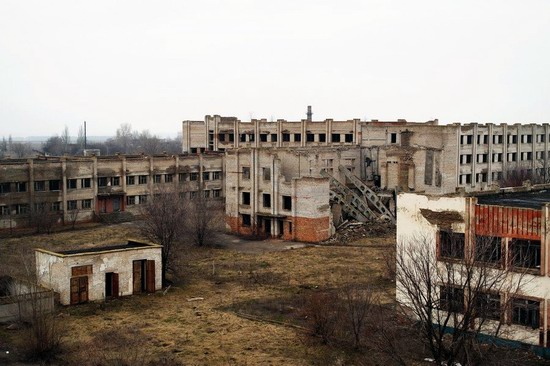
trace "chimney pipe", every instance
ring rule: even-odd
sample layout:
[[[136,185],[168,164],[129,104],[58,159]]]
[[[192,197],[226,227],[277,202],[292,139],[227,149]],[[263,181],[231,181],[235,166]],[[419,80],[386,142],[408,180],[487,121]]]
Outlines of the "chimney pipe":
[[[308,106],[307,111],[307,121],[310,122],[312,121],[312,107],[310,106]]]

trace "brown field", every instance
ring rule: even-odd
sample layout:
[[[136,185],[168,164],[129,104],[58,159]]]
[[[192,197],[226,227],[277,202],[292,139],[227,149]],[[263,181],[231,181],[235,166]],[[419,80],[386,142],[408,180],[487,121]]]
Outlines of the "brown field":
[[[380,238],[364,239],[352,247],[337,246],[309,247],[280,251],[245,253],[229,248],[188,250],[182,258],[181,268],[174,284],[164,296],[161,291],[154,295],[133,296],[106,302],[59,308],[57,318],[63,327],[64,341],[59,363],[87,365],[120,353],[134,364],[151,359],[168,364],[178,361],[186,365],[254,365],[261,364],[284,365],[300,365],[346,363],[347,356],[344,352],[322,346],[305,335],[302,329],[304,322],[299,310],[304,296],[314,291],[339,288],[347,284],[372,285],[384,302],[392,302],[394,297],[394,283],[384,277],[385,267],[383,256],[394,243],[393,235]],[[129,237],[137,237],[136,230],[132,223],[97,228],[2,240],[0,263],[3,272],[24,275],[23,262],[32,263],[32,248],[68,249],[77,246],[121,241]],[[5,362],[22,354],[20,342],[24,332],[4,329],[0,330],[0,350],[12,349],[11,355]],[[187,301],[200,296],[203,300]],[[288,244],[274,242],[271,246]]]

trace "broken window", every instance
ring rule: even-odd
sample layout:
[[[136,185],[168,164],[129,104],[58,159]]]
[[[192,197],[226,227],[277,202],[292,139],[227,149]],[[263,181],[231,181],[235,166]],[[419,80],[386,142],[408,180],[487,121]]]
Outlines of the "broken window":
[[[512,261],[513,266],[517,267],[539,269],[541,264],[541,241],[535,240],[513,239],[510,245],[511,249]]]
[[[320,133],[319,136],[319,142],[326,142],[326,134],[324,133]]]
[[[199,176],[197,172],[193,172],[189,174],[190,181],[197,181]]]
[[[0,215],[5,216],[10,215],[11,213],[9,206],[0,206]]]
[[[502,257],[501,242],[501,238],[496,237],[482,236],[476,236],[475,245],[475,257],[477,261],[497,264],[501,262]]]
[[[488,135],[478,135],[477,138],[478,141],[476,142],[479,144],[487,144],[488,142]]]
[[[292,208],[292,200],[291,196],[282,196],[283,206],[283,210],[291,210]]]
[[[532,135],[522,135],[522,143],[532,143]]]
[[[247,180],[250,179],[250,167],[242,167],[242,178]]]
[[[290,142],[290,134],[288,133],[283,133],[282,136],[282,141],[285,142]]]
[[[353,141],[353,134],[351,133],[347,133],[349,134],[345,134],[345,142],[348,143],[352,143]]]
[[[29,205],[27,204],[16,204],[15,207],[16,214],[20,215],[25,214],[27,214],[29,211]]]
[[[271,142],[277,142],[277,134],[271,134]]]
[[[442,230],[439,234],[439,253],[441,257],[462,259],[464,256],[464,251],[465,237],[463,233],[455,233],[451,231],[446,231]]]
[[[334,142],[340,142],[340,134],[333,133],[331,136],[331,141]]]
[[[267,142],[268,138],[268,134],[262,133],[264,134],[260,134],[260,141],[263,142]]]
[[[138,196],[139,200],[139,204],[146,204],[148,199],[148,196],[146,195],[140,195]]]
[[[225,136],[227,136],[223,133],[218,133],[218,141],[221,142],[225,142]]]
[[[521,160],[524,161],[528,161],[532,160],[532,152],[524,152],[522,153],[521,154]]]
[[[469,144],[467,145],[472,144],[473,138],[473,136],[471,135],[462,135],[461,138],[461,143],[462,145]]]
[[[162,176],[160,174],[156,174],[154,175],[153,176],[153,183],[158,184],[159,182],[160,184],[162,180]]]
[[[234,142],[234,133],[230,133],[229,136],[229,142]]]
[[[91,188],[91,178],[82,178],[81,181],[81,188]]]
[[[173,176],[175,175],[171,174],[165,174],[164,177],[164,181],[165,183],[169,183],[173,182]]]
[[[487,181],[488,174],[486,172],[484,173],[477,173],[476,176],[476,182],[479,183],[486,183]]]
[[[34,184],[34,190],[37,191],[45,191],[45,181],[35,181]]]
[[[513,152],[515,153],[508,153],[508,162],[513,162],[517,161],[517,153]]]
[[[26,192],[27,190],[27,182],[16,182],[15,184],[15,188],[16,192]]]
[[[61,184],[62,186],[61,180],[50,180],[49,183],[49,190],[52,191],[57,191],[61,190]]]
[[[533,329],[538,329],[540,325],[540,302],[538,301],[516,298],[512,299],[512,323],[530,327]]]
[[[294,134],[294,141],[297,142],[301,142],[301,134],[297,133],[298,134]]]
[[[500,320],[502,312],[501,309],[500,295],[499,294],[483,292],[477,292],[475,295],[475,303],[476,317],[484,319]]]
[[[76,210],[77,208],[77,201],[75,200],[70,200],[68,201],[67,202],[67,210]]]
[[[91,208],[92,200],[90,199],[85,199],[81,201],[81,205],[82,209],[89,209]]]
[[[314,136],[316,136],[312,133],[307,133],[306,136],[306,141],[309,142],[314,142]]]
[[[250,142],[254,142],[255,138],[255,136],[252,132],[250,135],[249,133],[249,140]]]
[[[461,164],[471,164],[472,160],[472,155],[470,154],[464,154],[462,155],[461,156]]]
[[[391,133],[390,136],[390,143],[394,144],[397,143],[397,133]]]
[[[453,312],[460,313],[464,311],[464,293],[463,289],[455,287],[448,285],[444,286],[440,286],[440,299],[439,306],[440,304],[440,309],[449,312]]]
[[[215,171],[213,172],[212,173],[212,180],[220,180],[221,178],[221,172],[219,171]]]
[[[245,135],[244,133],[240,135],[240,142],[246,142],[246,133]]]
[[[77,179],[68,179],[67,182],[67,189],[76,189],[77,187]]]
[[[57,201],[58,202],[53,202],[50,207],[50,211],[57,212],[57,211],[61,211],[61,202]]]
[[[263,178],[265,180],[270,180],[271,178],[271,169],[268,167],[264,167],[262,168]]]
[[[242,204],[245,205],[250,205],[250,192],[242,192]]]
[[[537,137],[537,143],[544,143],[545,141],[545,134],[538,134]]]
[[[517,142],[517,135],[508,135],[508,143],[511,144],[516,144]]]
[[[433,172],[434,154],[433,150],[426,150],[425,169],[424,184],[428,185],[432,185],[433,183]]]
[[[463,174],[461,175],[460,176],[460,184],[471,184],[471,174]]]
[[[120,184],[120,177],[111,177],[111,185],[114,186],[119,186]]]
[[[263,207],[266,208],[270,208],[271,206],[271,195],[269,194],[264,193],[263,196]]]
[[[502,160],[502,153],[494,153],[493,156],[492,162],[501,162]]]
[[[10,188],[11,184],[9,183],[0,183],[0,194],[10,193]]]
[[[136,196],[127,196],[126,198],[127,198],[126,200],[126,204],[130,206],[131,205],[135,205],[136,203]]]
[[[210,180],[210,172],[203,172],[203,181],[207,181]]]
[[[215,189],[213,190],[212,191],[212,196],[213,198],[217,198],[221,197],[221,189]]]
[[[488,154],[477,154],[477,162],[480,163],[486,163],[488,160]]]
[[[242,224],[242,226],[251,226],[251,215],[247,214],[241,214]]]
[[[503,135],[493,135],[493,144],[502,144],[503,142]]]

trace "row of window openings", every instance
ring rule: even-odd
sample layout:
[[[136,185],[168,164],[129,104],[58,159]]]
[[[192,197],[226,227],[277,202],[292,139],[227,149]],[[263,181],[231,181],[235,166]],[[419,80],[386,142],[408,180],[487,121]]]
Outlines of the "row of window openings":
[[[530,327],[536,330],[540,325],[540,302],[521,298],[513,298],[510,303],[511,311],[511,316],[509,321],[514,324]],[[505,312],[502,309],[500,294],[487,292],[477,292],[472,295],[476,298],[469,300],[475,308],[474,314],[485,319],[501,320]],[[449,285],[439,287],[439,308],[445,311],[457,313],[463,313],[465,310],[465,294],[463,288]]]
[[[471,145],[474,139],[472,135],[462,135],[460,142],[463,145]],[[477,135],[477,145],[485,144],[489,144],[489,135]],[[533,135],[529,134],[522,134],[520,139],[521,143],[533,143]],[[494,144],[502,144],[504,140],[504,135],[493,135],[492,142]],[[509,144],[517,144],[518,140],[518,135],[508,135],[507,142]],[[546,134],[536,134],[536,143],[544,143],[546,139]]]
[[[541,244],[539,240],[511,239],[509,243],[509,262],[511,266],[520,268],[535,269],[540,269],[541,261]],[[475,247],[475,260],[487,263],[502,264],[503,259],[502,244],[502,238],[498,237],[476,236]],[[459,259],[463,259],[465,246],[464,234],[444,231],[441,231],[439,235],[439,256],[443,258]]]
[[[283,194],[282,199],[282,206],[283,210],[288,210],[288,211],[292,210],[292,201],[291,196],[284,196]],[[263,193],[262,196],[262,203],[264,208],[271,208],[271,194]],[[241,201],[243,205],[250,205],[251,200],[250,197],[250,192],[242,192],[242,201]]]
[[[271,168],[267,167],[263,167],[262,170],[262,176],[264,180],[270,180],[271,178]],[[242,167],[242,178],[247,180],[250,179],[250,167]]]
[[[353,143],[353,133],[345,134],[332,133],[331,136],[331,142],[340,142]],[[281,142],[302,142],[302,133],[281,133]],[[317,134],[307,133],[306,136],[306,142],[326,142],[326,134],[324,133]],[[277,134],[260,133],[260,142],[277,142],[278,138]],[[239,142],[255,142],[255,134],[251,133],[244,133],[239,135]],[[229,134],[219,133],[217,139],[221,142],[234,142],[234,134]],[[213,134],[210,135],[210,140],[213,140]],[[342,140],[342,135],[344,136]]]
[[[472,183],[473,174],[461,174],[459,178],[459,182],[461,185],[470,184]],[[476,179],[474,183],[488,183],[488,173],[483,172],[481,173],[476,173],[475,176]],[[493,182],[499,182],[503,177],[503,172],[501,171],[491,172],[491,177]],[[534,171],[535,176],[544,177],[546,174],[546,170],[543,168],[535,168]],[[521,176],[528,176],[530,170],[521,169],[519,172],[521,173]]]
[[[136,205],[143,204],[147,203],[147,195],[134,195],[130,196],[126,196],[126,205]],[[214,190],[203,190],[202,193],[204,198],[217,198],[221,197],[221,189],[216,189]],[[185,198],[194,199],[198,197],[199,193],[198,191],[191,191],[189,192],[181,192],[180,195],[181,198]]]
[[[250,227],[252,222],[250,214],[241,214],[241,225],[245,227]],[[287,223],[288,227],[288,233],[291,234],[292,234],[292,222],[289,222]]]
[[[30,205],[26,204],[17,204],[10,206],[0,206],[0,215],[21,214],[28,214]],[[48,203],[35,203],[33,207],[34,207],[34,212],[57,212],[63,210],[61,200],[56,202]],[[79,201],[75,200],[71,200],[67,201],[67,210],[71,211],[81,209],[91,209],[92,205],[92,199],[85,199],[80,201],[80,206]]]
[[[460,156],[460,164],[472,164],[472,154],[464,154]],[[529,161],[533,160],[533,152],[522,152],[520,156],[521,161]],[[477,163],[488,163],[489,154],[477,154]],[[503,153],[492,153],[492,162],[502,162],[503,157]],[[507,162],[513,162],[517,161],[518,153],[514,152],[515,153],[507,153]],[[546,155],[544,151],[536,151],[535,154],[535,160],[544,160]]]

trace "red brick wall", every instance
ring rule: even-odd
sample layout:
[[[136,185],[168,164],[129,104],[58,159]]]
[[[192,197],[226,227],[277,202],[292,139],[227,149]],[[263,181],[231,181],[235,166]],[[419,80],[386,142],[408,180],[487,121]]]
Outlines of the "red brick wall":
[[[295,217],[294,219],[293,232],[295,240],[305,242],[310,242],[314,243],[328,239],[330,237],[329,232],[330,224],[330,220],[328,216],[327,217],[315,218],[311,218]]]

